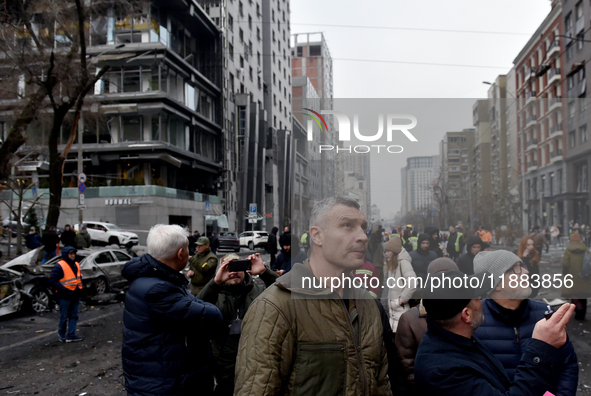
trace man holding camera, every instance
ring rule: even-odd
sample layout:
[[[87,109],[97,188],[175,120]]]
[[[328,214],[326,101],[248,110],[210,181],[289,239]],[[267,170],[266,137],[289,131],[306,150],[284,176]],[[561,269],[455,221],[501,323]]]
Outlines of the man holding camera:
[[[205,301],[216,305],[223,314],[223,327],[212,340],[214,365],[214,374],[217,383],[214,394],[218,396],[232,396],[234,391],[234,377],[242,320],[253,301],[269,286],[274,283],[278,276],[264,265],[259,254],[252,254],[245,260],[241,260],[237,254],[232,253],[223,257],[215,276],[201,291],[197,297]],[[246,267],[236,268],[236,272],[231,272],[230,264],[242,264],[246,261],[250,261]],[[265,283],[253,282],[253,275],[257,275]],[[247,269],[249,265],[252,269]]]

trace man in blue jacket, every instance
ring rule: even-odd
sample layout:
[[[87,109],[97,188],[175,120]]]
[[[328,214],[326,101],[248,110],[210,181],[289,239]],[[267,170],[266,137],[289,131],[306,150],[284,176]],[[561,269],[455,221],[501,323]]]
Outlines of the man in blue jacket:
[[[536,323],[531,339],[524,345],[521,359],[512,382],[508,377],[501,363],[473,333],[484,321],[480,297],[491,289],[487,274],[476,274],[470,277],[458,271],[448,271],[433,276],[423,292],[423,303],[427,312],[428,329],[420,344],[415,363],[415,384],[420,395],[454,396],[468,394],[481,396],[514,395],[542,395],[546,392],[555,389],[563,365],[565,352],[562,348],[567,341],[566,326],[574,311],[574,304],[565,304],[548,319],[543,319]]]
[[[518,282],[515,288],[510,287],[511,279],[519,279],[528,273],[520,258],[509,251],[482,251],[474,258],[474,267],[477,272],[486,271],[494,275],[494,288],[487,299],[482,302],[483,311],[485,319],[483,323],[474,333],[491,351],[503,365],[510,380],[513,380],[523,354],[523,346],[531,339],[536,322],[544,318],[544,314],[547,309],[547,305],[541,302],[527,298],[531,293],[531,288],[524,283]],[[577,356],[570,341],[567,341],[561,349],[564,353],[565,359],[558,370],[559,374],[559,380],[555,389],[550,391],[556,395],[563,395],[576,396],[578,381],[578,368]]]
[[[220,329],[222,315],[215,305],[199,300],[190,294],[187,289],[188,280],[179,272],[188,265],[189,254],[187,233],[179,225],[155,225],[150,231],[147,238],[148,253],[125,264],[122,275],[131,282],[125,301],[122,358],[123,368],[128,395],[154,396],[159,395],[211,395],[213,391],[213,379],[210,340]]]

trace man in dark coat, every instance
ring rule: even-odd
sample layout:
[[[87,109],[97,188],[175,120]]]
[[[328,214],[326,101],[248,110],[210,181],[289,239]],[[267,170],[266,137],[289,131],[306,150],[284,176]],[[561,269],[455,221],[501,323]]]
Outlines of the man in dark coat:
[[[37,233],[35,227],[31,226],[33,227],[30,227],[29,233],[25,236],[26,246],[29,250],[32,250],[37,248],[41,246],[43,246],[43,244],[41,240],[41,236]]]
[[[534,241],[534,246],[538,252],[541,260],[542,256],[542,252],[544,245],[546,248],[546,253],[548,253],[549,249],[549,245],[548,241],[545,236],[545,233],[541,231],[540,226],[536,225],[535,225],[531,234],[530,235]]]
[[[56,227],[51,226],[44,232],[42,238],[42,242],[44,246],[44,256],[42,260],[42,265],[48,260],[56,256],[57,245],[59,244],[59,237],[56,232]]]
[[[75,247],[76,245],[75,241],[76,235],[75,231],[72,230],[69,224],[66,224],[62,233],[60,237],[61,242],[64,246],[68,246]]]
[[[574,310],[574,305],[564,304],[549,320],[543,319],[537,322],[531,339],[524,345],[523,354],[513,381],[509,379],[501,363],[473,333],[484,320],[480,296],[484,295],[491,287],[484,282],[482,288],[471,288],[472,281],[485,274],[474,275],[464,283],[455,281],[464,279],[466,275],[458,271],[448,271],[431,278],[431,283],[424,291],[424,303],[427,313],[428,329],[420,344],[415,363],[415,384],[420,395],[454,396],[468,394],[481,396],[514,395],[542,395],[547,391],[554,389],[561,373],[556,368],[560,367],[565,358],[562,347],[567,341],[566,326]],[[443,281],[444,276],[450,278],[449,284]],[[446,286],[430,288],[437,283]],[[457,284],[463,284],[468,287],[452,287]]]
[[[299,244],[296,236],[291,237],[293,238],[287,239],[284,238],[284,245],[283,245],[280,253],[275,261],[274,266],[270,268],[275,271],[280,275],[288,273],[291,269],[294,264],[299,263],[303,263],[307,258],[306,253],[299,249]]]
[[[196,248],[196,243],[200,236],[200,233],[197,231],[199,230],[195,230],[192,235],[191,234],[188,238],[189,242],[189,252],[190,256],[193,256],[195,254]]]
[[[218,308],[194,297],[187,290],[187,280],[179,271],[186,267],[189,258],[187,234],[179,225],[155,225],[150,231],[147,238],[148,253],[133,259],[125,265],[121,275],[131,282],[125,300],[122,358],[123,368],[128,395],[154,396],[159,395],[212,395],[214,383],[212,369],[210,339],[221,330],[222,316]]]
[[[76,328],[78,320],[79,301],[82,294],[83,285],[81,275],[80,265],[76,260],[76,249],[68,246],[63,248],[61,252],[63,258],[56,263],[49,277],[49,282],[53,289],[60,309],[60,316],[58,328],[58,333],[60,342],[70,342],[83,341],[83,337],[76,335]]]
[[[441,239],[440,236],[440,230],[434,226],[430,226],[425,229],[424,233],[428,235],[430,244],[429,247],[430,250],[436,253],[437,257],[443,257],[444,255],[443,251],[440,246]]]
[[[269,263],[270,268],[273,268],[276,259],[276,255],[278,251],[277,242],[277,237],[278,227],[273,227],[270,234],[269,233],[268,240],[266,245],[266,249],[270,256],[270,265]]]
[[[473,261],[475,256],[481,251],[482,251],[490,246],[483,242],[481,238],[477,234],[469,237],[466,243],[467,252],[459,257],[456,261],[460,271],[468,275],[472,275],[474,272]]]
[[[429,249],[430,245],[430,240],[429,235],[425,234],[420,234],[419,236],[417,249],[409,253],[412,259],[412,265],[416,275],[421,277],[424,281],[426,278],[429,264],[434,260],[438,258],[436,253]]]
[[[281,235],[279,239],[279,242],[280,246],[284,246],[284,242],[288,240],[291,240],[291,234],[290,227],[286,226],[285,228],[284,226],[284,231]]]
[[[511,252],[502,250],[480,252],[473,263],[475,271],[481,273],[486,271],[493,274],[494,288],[487,299],[482,302],[484,322],[474,333],[482,342],[498,359],[502,364],[510,380],[513,381],[523,353],[524,345],[531,340],[535,324],[543,318],[548,306],[542,302],[526,298],[531,294],[531,288],[518,283],[516,288],[510,288],[511,276],[520,276],[528,273],[520,258]],[[551,392],[558,395],[576,396],[578,381],[578,369],[577,356],[569,340],[560,349],[565,359],[556,369],[559,373],[559,381],[556,386]]]
[[[197,297],[218,307],[223,315],[223,323],[222,330],[216,334],[212,341],[213,349],[214,373],[217,385],[214,394],[218,396],[232,396],[234,392],[234,378],[237,354],[241,331],[241,323],[251,303],[269,286],[274,283],[278,275],[265,266],[258,253],[251,255],[246,259],[251,260],[252,269],[247,272],[229,272],[228,265],[232,260],[241,260],[237,254],[232,253],[223,257],[215,275],[200,292]],[[251,275],[258,275],[264,284],[258,282],[254,283]]]
[[[218,238],[214,232],[212,232],[209,239],[210,239],[210,248],[212,252],[214,255],[217,254],[217,250],[219,249],[220,245],[219,239]]]

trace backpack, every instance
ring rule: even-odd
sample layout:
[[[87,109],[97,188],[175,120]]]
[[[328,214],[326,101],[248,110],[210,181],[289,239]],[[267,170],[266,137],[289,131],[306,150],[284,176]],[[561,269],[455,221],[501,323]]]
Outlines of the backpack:
[[[579,275],[582,278],[590,278],[591,276],[591,253],[588,249],[585,253],[583,260],[581,271]]]

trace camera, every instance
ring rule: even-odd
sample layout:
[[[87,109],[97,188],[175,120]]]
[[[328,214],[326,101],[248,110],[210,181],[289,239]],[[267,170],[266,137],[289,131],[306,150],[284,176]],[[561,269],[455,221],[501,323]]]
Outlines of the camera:
[[[228,271],[231,272],[244,272],[248,270],[251,270],[251,261],[249,260],[232,260],[228,265]]]

